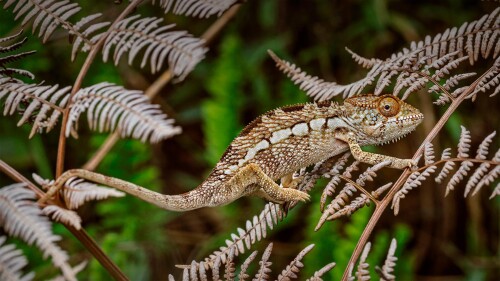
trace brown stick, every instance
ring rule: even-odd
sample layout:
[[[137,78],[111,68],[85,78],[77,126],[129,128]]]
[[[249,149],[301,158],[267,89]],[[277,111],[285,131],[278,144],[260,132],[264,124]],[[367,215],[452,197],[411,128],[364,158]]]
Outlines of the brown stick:
[[[95,170],[100,163],[113,147],[120,138],[119,136],[119,132],[116,131],[109,135],[103,144],[91,158],[84,164],[82,168],[91,171]],[[204,32],[201,38],[205,40],[207,44],[211,42],[220,31],[236,14],[242,4],[236,4],[229,9]],[[171,69],[168,69],[152,84],[148,88],[145,92],[145,95],[151,99],[157,95],[165,85],[171,81],[172,77],[172,73]]]
[[[383,213],[389,205],[395,195],[407,180],[411,173],[410,169],[405,169],[404,171],[386,195],[376,207],[360,238],[350,259],[342,278],[343,281],[347,281],[349,277],[349,268],[353,268],[365,246],[375,226],[377,225],[378,221]],[[417,160],[422,155],[426,143],[430,142],[434,139],[444,126],[453,113],[458,107],[476,87],[481,79],[496,67],[493,66],[480,77],[470,85],[471,86],[452,102],[449,107],[430,132],[415,153],[412,159]]]

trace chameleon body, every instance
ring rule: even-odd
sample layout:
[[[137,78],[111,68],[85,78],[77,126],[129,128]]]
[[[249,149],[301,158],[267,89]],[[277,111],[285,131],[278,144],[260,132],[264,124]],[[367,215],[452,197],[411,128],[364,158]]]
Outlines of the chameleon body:
[[[63,182],[71,176],[77,176],[115,187],[168,210],[183,211],[204,207],[225,205],[243,196],[252,195],[258,196],[270,201],[281,203],[298,200],[304,201],[309,199],[309,195],[293,188],[297,183],[297,179],[293,179],[292,174],[300,169],[350,150],[356,160],[374,165],[390,159],[390,167],[400,169],[417,165],[411,159],[401,159],[383,155],[364,152],[359,147],[365,145],[379,145],[398,140],[416,128],[423,118],[419,110],[391,95],[376,96],[366,95],[346,99],[342,105],[329,101],[296,105],[279,108],[262,115],[245,127],[229,146],[207,179],[194,190],[178,195],[163,195],[129,183],[83,170],[70,170],[61,176],[56,182]],[[275,182],[281,178],[281,186]]]

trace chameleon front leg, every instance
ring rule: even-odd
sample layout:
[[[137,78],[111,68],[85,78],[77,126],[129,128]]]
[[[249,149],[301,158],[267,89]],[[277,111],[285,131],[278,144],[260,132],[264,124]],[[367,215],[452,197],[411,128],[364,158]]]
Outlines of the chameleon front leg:
[[[292,201],[305,201],[310,199],[310,196],[306,193],[295,189],[285,188],[281,187],[262,171],[262,170],[257,164],[251,163],[240,169],[227,184],[227,187],[232,189],[237,188],[232,193],[237,196],[241,194],[248,193],[248,188],[254,186],[254,190],[250,191],[249,194],[261,197],[276,203],[282,203]]]
[[[412,169],[417,167],[417,163],[411,159],[402,159],[385,155],[373,153],[362,151],[362,150],[357,141],[354,134],[351,132],[339,132],[335,137],[340,140],[344,141],[349,145],[351,153],[355,159],[361,162],[371,164],[373,165],[389,160],[392,162],[388,167],[397,169],[412,168]]]

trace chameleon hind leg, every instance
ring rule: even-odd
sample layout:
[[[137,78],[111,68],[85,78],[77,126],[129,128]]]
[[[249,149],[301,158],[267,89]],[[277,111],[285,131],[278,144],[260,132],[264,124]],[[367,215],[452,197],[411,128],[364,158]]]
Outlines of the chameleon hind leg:
[[[241,190],[235,192],[244,195],[255,195],[276,203],[282,203],[292,201],[305,201],[310,199],[310,196],[306,193],[298,190],[287,188],[282,188],[268,176],[264,173],[260,167],[256,164],[251,163],[240,169],[228,183],[228,186],[236,187],[240,187]]]

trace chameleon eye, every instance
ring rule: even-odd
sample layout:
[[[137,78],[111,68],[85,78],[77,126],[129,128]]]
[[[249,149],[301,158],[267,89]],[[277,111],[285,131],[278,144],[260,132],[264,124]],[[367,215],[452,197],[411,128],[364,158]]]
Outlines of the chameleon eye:
[[[382,98],[379,104],[378,109],[381,114],[387,117],[391,117],[396,115],[399,111],[400,108],[399,103],[394,97],[389,96]]]

